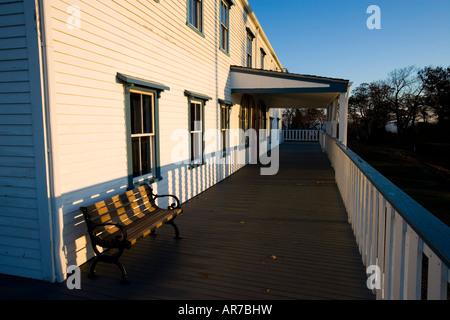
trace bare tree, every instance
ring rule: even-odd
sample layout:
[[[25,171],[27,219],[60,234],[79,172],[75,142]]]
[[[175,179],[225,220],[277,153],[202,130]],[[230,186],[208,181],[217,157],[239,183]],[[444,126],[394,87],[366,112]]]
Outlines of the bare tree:
[[[417,69],[413,66],[408,66],[408,67],[397,69],[389,73],[386,83],[390,88],[390,92],[387,97],[387,101],[389,102],[389,108],[395,117],[399,138],[403,135],[406,129],[410,126],[414,125],[419,109],[423,102],[422,97],[423,87],[422,83],[417,75]]]

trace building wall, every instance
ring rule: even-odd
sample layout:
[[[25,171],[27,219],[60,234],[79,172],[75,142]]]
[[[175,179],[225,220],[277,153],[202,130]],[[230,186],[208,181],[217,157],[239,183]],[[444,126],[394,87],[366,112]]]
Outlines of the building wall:
[[[39,48],[34,1],[0,1],[0,172],[0,273],[53,281],[50,238],[51,234],[47,188],[46,161],[46,151],[43,118],[39,60]]]
[[[244,164],[220,165],[209,159],[205,166],[190,170],[186,165],[175,165],[171,148],[178,142],[172,138],[176,129],[188,129],[188,100],[184,93],[186,89],[213,98],[206,103],[205,116],[206,130],[219,128],[220,118],[218,99],[232,100],[230,82],[230,65],[246,65],[246,27],[250,27],[257,37],[254,42],[253,67],[260,67],[260,46],[267,52],[266,68],[273,69],[281,68],[271,50],[270,45],[259,32],[257,23],[244,8],[247,2],[236,0],[230,12],[230,55],[219,50],[219,1],[204,1],[204,27],[203,36],[187,25],[187,1],[181,0],[146,1],[118,0],[80,1],[46,0],[45,5],[50,11],[51,38],[53,79],[51,84],[53,95],[51,107],[55,173],[57,177],[55,191],[58,214],[62,217],[55,245],[63,260],[57,271],[58,279],[63,280],[66,265],[83,263],[92,256],[83,221],[78,208],[124,191],[127,187],[127,168],[124,87],[116,78],[117,72],[161,83],[171,89],[163,92],[159,101],[160,161],[162,180],[152,186],[156,193],[176,193],[183,203],[241,168]],[[238,104],[232,108],[231,129],[239,128],[239,101],[233,101]],[[245,151],[236,148],[232,155],[234,159],[245,157]],[[213,141],[206,152],[215,151],[218,141]]]

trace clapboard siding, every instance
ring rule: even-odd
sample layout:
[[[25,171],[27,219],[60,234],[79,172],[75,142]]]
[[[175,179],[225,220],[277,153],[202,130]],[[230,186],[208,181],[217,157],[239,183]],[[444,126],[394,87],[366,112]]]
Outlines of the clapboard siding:
[[[270,44],[256,32],[259,26],[244,9],[248,1],[236,0],[230,12],[230,52],[228,56],[219,50],[219,1],[204,1],[204,37],[187,25],[187,0],[144,1],[125,0],[100,0],[93,2],[89,0],[45,0],[45,6],[51,9],[51,21],[45,21],[51,26],[52,113],[52,131],[55,137],[57,151],[53,159],[57,169],[57,189],[60,195],[56,200],[63,224],[62,247],[68,261],[61,261],[61,269],[56,271],[60,281],[64,277],[66,264],[81,264],[92,256],[83,222],[78,208],[122,192],[127,186],[127,157],[124,86],[115,79],[118,72],[160,83],[171,88],[162,92],[159,101],[159,128],[160,148],[159,152],[162,180],[152,185],[157,193],[176,193],[183,202],[197,195],[221,180],[242,168],[245,151],[236,148],[238,141],[233,143],[232,164],[216,164],[214,159],[207,159],[206,165],[190,170],[186,164],[176,165],[177,160],[186,160],[180,156],[173,158],[172,147],[180,142],[172,139],[176,129],[188,129],[188,98],[184,95],[185,90],[196,92],[213,98],[205,104],[205,130],[220,128],[220,111],[218,99],[232,100],[231,92],[230,65],[246,65],[246,26],[250,27],[257,36],[253,48],[253,66],[260,68],[260,46],[268,53],[265,68],[277,69],[276,64],[267,62],[277,59],[271,56]],[[70,6],[78,6],[81,11],[80,28],[69,28]],[[239,129],[239,100],[232,109],[230,129]],[[206,152],[215,152],[219,144],[217,140],[206,142]],[[23,102],[19,113],[10,116],[27,116],[26,96],[22,96]],[[25,147],[29,145],[29,138],[25,133],[19,142]],[[17,72],[27,67],[25,61],[17,61]],[[10,88],[20,94],[21,86],[19,81]],[[27,83],[26,73],[21,73],[21,82]],[[26,122],[27,118],[17,118],[17,122]],[[19,51],[22,42],[18,38],[17,45]],[[20,25],[13,31],[20,34]],[[4,57],[12,54],[4,51]]]
[[[23,1],[0,1],[0,158],[0,273],[4,273],[40,279],[46,278],[42,269],[42,241],[39,217],[39,188],[46,190],[46,185],[39,185],[36,170],[45,171],[45,168],[38,167],[38,162],[43,150],[36,150],[36,141],[43,138],[43,133],[36,130],[40,126],[33,123],[35,118],[40,118],[32,112],[39,112],[40,101],[32,101],[36,96],[32,88],[31,72],[36,72],[39,76],[39,69],[33,69],[37,66],[30,58],[38,47],[36,34],[26,33],[37,28],[32,14],[27,14]],[[34,4],[30,1],[26,5]],[[29,47],[32,42],[33,48]]]

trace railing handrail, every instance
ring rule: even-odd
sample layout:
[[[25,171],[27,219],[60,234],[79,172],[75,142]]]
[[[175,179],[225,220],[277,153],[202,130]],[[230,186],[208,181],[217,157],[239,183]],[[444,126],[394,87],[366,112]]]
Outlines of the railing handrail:
[[[327,136],[335,141],[337,145],[372,183],[377,190],[388,200],[391,205],[414,230],[420,237],[435,253],[448,268],[450,268],[450,228],[435,216],[400,189],[350,149],[345,146],[335,138]]]
[[[321,131],[320,140],[321,146],[327,153],[331,163],[335,170],[337,184],[349,216],[349,221],[353,229],[357,244],[368,273],[375,269],[377,279],[375,288],[368,282],[369,289],[376,289],[377,299],[420,299],[425,284],[428,299],[447,299],[447,289],[450,278],[449,258],[450,254],[450,228],[430,212],[423,207],[338,140]],[[428,260],[428,275],[423,274],[424,259]],[[421,282],[426,275],[426,284]]]

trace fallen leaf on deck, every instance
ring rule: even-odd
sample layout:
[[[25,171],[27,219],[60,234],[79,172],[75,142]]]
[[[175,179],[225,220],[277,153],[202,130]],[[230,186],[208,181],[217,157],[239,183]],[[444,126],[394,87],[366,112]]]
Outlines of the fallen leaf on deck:
[[[208,274],[206,273],[198,272],[198,274],[202,276],[204,280],[207,280],[208,278]]]
[[[276,255],[272,255],[271,257],[274,261],[275,259],[276,261],[277,257]]]

